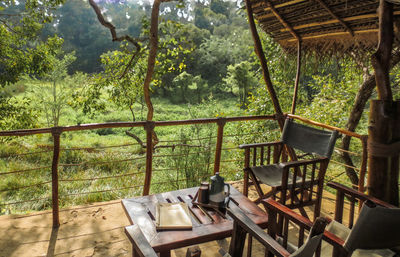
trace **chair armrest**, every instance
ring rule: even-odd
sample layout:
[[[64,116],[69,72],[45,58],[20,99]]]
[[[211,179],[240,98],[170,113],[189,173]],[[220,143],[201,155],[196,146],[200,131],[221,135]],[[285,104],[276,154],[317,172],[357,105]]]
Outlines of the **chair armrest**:
[[[158,256],[145,237],[140,228],[137,224],[125,227],[125,232],[129,239],[133,245],[133,251],[136,251],[137,255],[138,253],[140,257],[158,257]]]
[[[287,250],[276,241],[269,235],[260,227],[251,220],[239,207],[232,203],[227,210],[228,214],[233,218],[234,222],[248,233],[254,237],[272,253],[277,256],[288,256],[291,254]]]
[[[334,247],[343,247],[345,242],[344,240],[338,237],[334,234],[328,231],[324,231],[323,239]]]
[[[374,197],[367,195],[356,190],[345,186],[336,182],[328,182],[327,185],[345,194],[345,195],[349,195],[357,199],[364,200],[362,201],[370,200],[379,205],[382,206],[389,208],[396,208],[396,207],[392,205]]]
[[[315,163],[319,163],[323,161],[327,161],[329,159],[324,157],[323,158],[321,157],[322,158],[317,158],[306,160],[300,160],[288,162],[278,164],[281,166],[279,167],[286,168],[297,167],[299,166],[311,164]]]
[[[313,225],[313,223],[307,218],[298,214],[291,209],[285,206],[271,198],[267,198],[269,199],[264,199],[260,202],[263,204],[267,211],[270,210],[275,211],[275,212],[284,216],[293,222],[304,228],[308,230],[310,230]]]
[[[284,143],[281,141],[277,141],[275,142],[267,142],[261,143],[245,144],[239,145],[239,148],[242,149],[258,147],[270,146],[277,145],[281,145]]]

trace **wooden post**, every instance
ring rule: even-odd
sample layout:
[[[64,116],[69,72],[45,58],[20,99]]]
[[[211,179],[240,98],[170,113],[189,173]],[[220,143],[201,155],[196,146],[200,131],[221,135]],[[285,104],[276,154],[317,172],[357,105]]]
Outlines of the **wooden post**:
[[[375,78],[379,100],[372,101],[370,109],[369,145],[380,144],[390,144],[392,140],[393,104],[393,99],[389,77],[390,61],[394,36],[393,29],[393,4],[384,0],[380,0],[379,11],[379,42],[377,50],[371,57],[371,62],[375,71]],[[380,153],[376,153],[372,155],[371,153],[369,163],[368,189],[369,194],[382,200],[389,201],[387,190],[389,189],[390,179],[390,175],[392,169],[391,164],[391,158],[387,156],[376,156]]]
[[[224,125],[226,124],[226,118],[219,118],[217,122],[218,127],[217,138],[215,154],[214,169],[214,174],[220,170],[220,165],[222,148],[223,138]]]
[[[388,197],[390,203],[396,206],[399,206],[399,155],[395,155],[391,157],[391,169],[389,175],[389,185],[387,193],[388,194],[387,199]],[[392,142],[400,141],[400,100],[393,102],[393,114],[392,135]]]
[[[146,131],[146,171],[144,185],[143,191],[143,195],[148,195],[150,190],[150,186],[152,173],[152,169],[153,149],[153,139],[152,137],[155,125],[156,124],[152,121],[147,121],[144,127]]]
[[[368,153],[368,147],[367,149],[368,141],[368,137],[367,135],[363,135],[361,138],[362,148],[362,160],[361,165],[359,178],[358,183],[358,191],[363,192],[365,192],[365,187],[364,189],[365,183],[364,185],[365,177],[367,173]]]
[[[250,27],[255,46],[255,51],[260,61],[263,74],[264,81],[266,84],[267,89],[270,95],[274,108],[277,118],[278,123],[282,131],[284,123],[284,118],[282,110],[271,80],[266,59],[263,50],[261,42],[255,25],[252,8],[250,0],[246,0],[246,6],[248,17]]]
[[[62,129],[58,127],[52,127],[51,131],[53,138],[53,150],[52,171],[52,206],[53,224],[53,228],[56,228],[60,226],[59,218],[59,214],[58,183],[58,167],[60,148],[60,136],[62,132]]]
[[[301,42],[302,42],[299,38],[298,42],[298,46],[297,61],[297,68],[295,84],[293,97],[292,104],[291,113],[295,115],[296,103],[298,93],[298,89],[301,72]]]
[[[390,64],[391,54],[393,46],[392,46],[394,38],[393,27],[393,5],[385,0],[380,0],[379,11],[379,42],[377,50],[371,57],[371,62],[374,68],[375,72],[375,77],[379,99],[384,100],[393,100],[392,91],[391,91],[389,75]]]
[[[392,107],[392,101],[372,100],[370,106],[369,129],[369,145],[375,144],[389,144],[391,140],[391,131],[392,133],[390,118],[389,114]],[[385,201],[386,192],[385,192],[388,186],[388,182],[390,166],[390,156],[376,156],[370,147],[368,171],[369,169],[368,180],[368,194]]]

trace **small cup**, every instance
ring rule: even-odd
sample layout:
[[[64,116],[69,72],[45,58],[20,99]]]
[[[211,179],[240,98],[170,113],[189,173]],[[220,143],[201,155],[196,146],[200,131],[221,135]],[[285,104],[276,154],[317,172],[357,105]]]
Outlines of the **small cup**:
[[[198,201],[199,203],[208,204],[209,202],[209,183],[207,182],[202,182],[198,192]]]

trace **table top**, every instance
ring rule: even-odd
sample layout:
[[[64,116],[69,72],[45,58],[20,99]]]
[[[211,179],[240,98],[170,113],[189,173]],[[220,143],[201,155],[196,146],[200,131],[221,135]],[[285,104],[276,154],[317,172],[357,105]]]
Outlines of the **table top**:
[[[198,187],[151,195],[122,200],[122,204],[131,224],[138,224],[144,235],[156,252],[161,252],[211,241],[223,239],[232,235],[233,225],[232,219],[227,215],[224,217],[212,210],[207,211],[209,215],[205,214],[201,209],[192,205],[192,200],[198,190]],[[155,211],[157,202],[186,202],[189,208],[193,225],[192,230],[179,230],[157,231],[155,227]],[[266,229],[268,217],[264,211],[234,188],[231,185],[230,196],[231,200],[229,203],[229,208],[239,208],[243,211],[257,224]],[[128,229],[126,230],[129,239],[131,240]]]

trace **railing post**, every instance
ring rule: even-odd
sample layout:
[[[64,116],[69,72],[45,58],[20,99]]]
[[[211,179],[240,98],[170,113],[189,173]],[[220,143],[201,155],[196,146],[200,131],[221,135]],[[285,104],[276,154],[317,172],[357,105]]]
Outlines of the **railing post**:
[[[360,171],[358,187],[358,191],[365,193],[365,187],[364,183],[366,174],[367,173],[368,155],[368,135],[363,135],[361,136],[362,150],[362,159]]]
[[[154,131],[155,123],[152,121],[147,121],[144,127],[146,131],[146,171],[144,185],[143,191],[143,195],[148,195],[150,190],[150,186],[152,173],[152,169],[153,149],[153,143],[152,136]]]
[[[220,170],[220,164],[221,158],[222,146],[224,126],[226,123],[226,118],[220,117],[217,122],[218,127],[217,138],[215,155],[214,168],[214,174]]]
[[[53,146],[53,150],[52,171],[52,204],[53,224],[53,228],[56,228],[60,226],[59,217],[59,205],[58,192],[59,194],[58,187],[58,167],[60,148],[60,136],[62,132],[62,128],[58,127],[54,127],[50,129],[52,134],[54,143]]]

